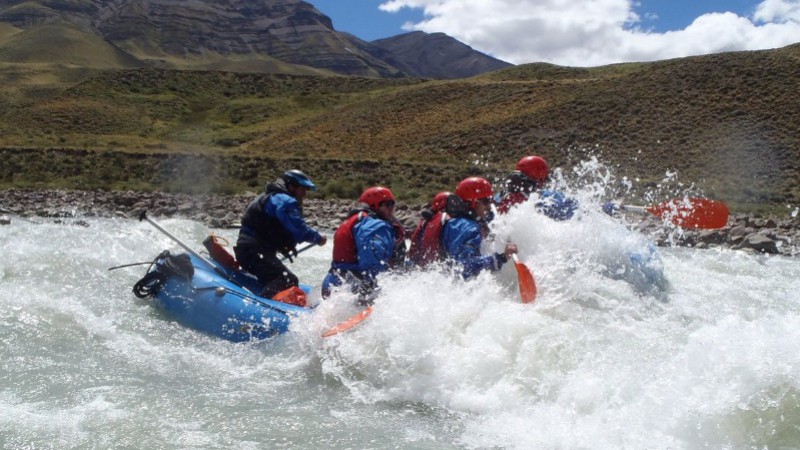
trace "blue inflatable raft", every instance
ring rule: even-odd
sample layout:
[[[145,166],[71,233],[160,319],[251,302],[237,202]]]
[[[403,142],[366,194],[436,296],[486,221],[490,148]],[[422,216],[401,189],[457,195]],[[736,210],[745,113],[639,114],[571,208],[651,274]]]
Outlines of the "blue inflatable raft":
[[[163,311],[170,318],[190,328],[236,342],[268,338],[288,331],[292,317],[310,312],[311,308],[293,305],[258,296],[253,293],[261,291],[257,279],[246,272],[234,271],[221,266],[217,262],[199,258],[193,254],[170,255],[166,250],[156,258],[144,278],[134,285],[134,294],[141,298],[152,298],[153,305]],[[304,292],[309,293],[311,286],[300,285]]]

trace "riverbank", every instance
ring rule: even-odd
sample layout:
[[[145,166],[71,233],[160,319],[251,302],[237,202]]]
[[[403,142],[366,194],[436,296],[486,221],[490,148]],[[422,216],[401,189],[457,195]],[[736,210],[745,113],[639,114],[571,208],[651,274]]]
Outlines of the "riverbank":
[[[196,195],[133,191],[93,191],[0,189],[0,224],[7,224],[16,216],[28,219],[39,218],[43,220],[64,221],[69,218],[76,225],[87,225],[79,219],[87,217],[112,217],[137,219],[143,210],[152,218],[181,217],[199,221],[212,228],[237,227],[241,213],[256,194],[228,195]],[[685,231],[678,233],[653,216],[645,217],[633,227],[650,237],[660,246],[675,245],[705,248],[725,247],[750,252],[800,257],[800,217],[776,218],[734,214],[730,218],[727,226],[717,230]],[[304,214],[309,224],[322,229],[333,230],[340,224],[353,204],[351,200],[326,200],[310,198],[304,202]],[[396,215],[407,228],[414,228],[424,205],[397,204]]]

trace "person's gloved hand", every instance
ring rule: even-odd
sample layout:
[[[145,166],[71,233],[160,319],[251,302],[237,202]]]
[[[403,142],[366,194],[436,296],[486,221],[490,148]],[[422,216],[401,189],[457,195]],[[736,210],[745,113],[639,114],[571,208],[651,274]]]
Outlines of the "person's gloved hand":
[[[603,212],[611,216],[612,216],[620,209],[618,204],[612,201],[610,201],[603,204],[602,207]]]
[[[356,288],[356,291],[358,295],[357,303],[362,306],[371,306],[379,294],[380,292],[380,287],[378,287],[374,279],[366,277]]]

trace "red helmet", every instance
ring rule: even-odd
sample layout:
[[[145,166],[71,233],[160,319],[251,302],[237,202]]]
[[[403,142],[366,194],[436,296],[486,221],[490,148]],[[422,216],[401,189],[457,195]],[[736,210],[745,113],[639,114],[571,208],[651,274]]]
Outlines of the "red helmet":
[[[463,180],[457,185],[455,193],[458,197],[467,202],[472,203],[477,200],[485,198],[493,198],[493,193],[491,183],[486,179],[479,177],[471,177]]]
[[[538,156],[526,156],[519,160],[516,166],[516,170],[520,171],[532,180],[538,183],[544,183],[548,176],[548,166],[545,160]]]
[[[381,202],[386,201],[396,201],[392,193],[388,188],[380,186],[374,186],[366,189],[359,198],[359,202],[369,205],[371,209],[377,210]]]
[[[431,204],[431,208],[434,212],[438,212],[444,210],[449,196],[453,195],[453,193],[448,191],[444,191],[437,194],[433,199]]]

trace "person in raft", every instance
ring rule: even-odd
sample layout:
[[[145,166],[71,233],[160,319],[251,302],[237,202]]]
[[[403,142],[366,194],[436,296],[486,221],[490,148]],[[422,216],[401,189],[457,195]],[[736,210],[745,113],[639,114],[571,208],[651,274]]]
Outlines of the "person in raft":
[[[491,210],[493,195],[492,186],[488,180],[478,177],[471,177],[463,180],[457,185],[454,196],[450,196],[447,202],[446,211],[449,217],[441,227],[439,247],[443,253],[442,257],[453,261],[463,268],[462,273],[463,279],[469,279],[474,277],[483,270],[498,271],[508,260],[512,254],[517,253],[517,246],[511,242],[506,244],[503,253],[497,253],[483,256],[480,251],[483,238],[482,225]]]
[[[429,208],[422,211],[421,218],[411,236],[408,257],[409,262],[414,264],[420,267],[424,267],[433,262],[440,259],[441,252],[439,247],[440,243],[439,235],[442,227],[450,217],[445,211],[448,199],[454,193],[446,191],[437,194],[433,198]]]
[[[324,299],[330,296],[334,288],[347,284],[352,292],[357,293],[361,304],[371,304],[377,293],[376,278],[378,274],[402,265],[405,252],[405,231],[394,216],[395,199],[388,187],[374,186],[365,190],[358,199],[358,204],[349,211],[347,219],[338,227],[333,238],[333,255],[330,269],[322,284],[322,295]]]
[[[256,197],[246,208],[241,219],[241,226],[234,251],[237,260],[242,268],[256,276],[263,287],[260,293],[262,297],[272,298],[281,291],[298,286],[300,280],[283,263],[277,256],[278,252],[291,260],[291,255],[296,253],[297,243],[308,242],[323,246],[327,241],[326,237],[307,225],[302,215],[302,202],[308,190],[316,190],[315,184],[300,170],[288,170],[281,177],[265,186],[265,192]]]
[[[549,176],[549,169],[545,160],[539,156],[526,156],[519,160],[514,171],[510,173],[506,181],[503,191],[499,196],[497,207],[498,214],[506,214],[512,207],[527,201],[533,193],[537,192],[535,208],[547,216],[556,220],[569,220],[573,216],[578,204],[576,200],[568,197],[561,192],[548,189],[542,189]]]

